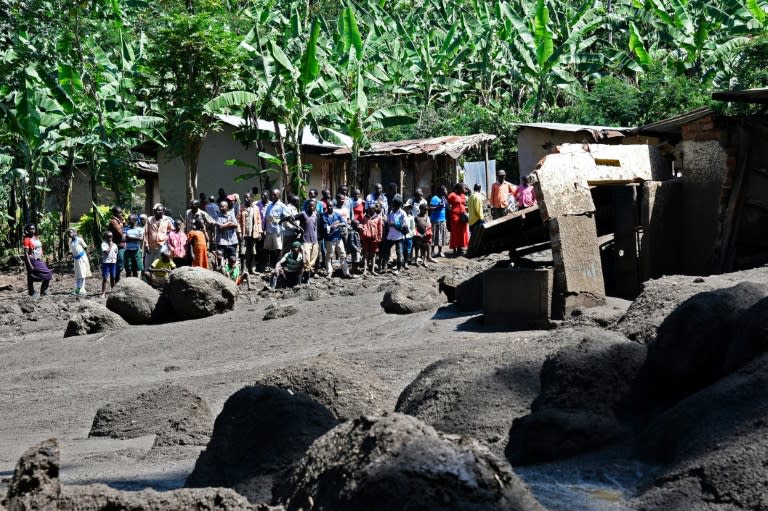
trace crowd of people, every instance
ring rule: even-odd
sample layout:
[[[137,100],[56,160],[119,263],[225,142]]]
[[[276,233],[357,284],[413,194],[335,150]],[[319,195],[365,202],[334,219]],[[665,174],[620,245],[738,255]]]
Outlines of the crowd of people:
[[[386,194],[381,184],[376,184],[365,198],[359,190],[341,186],[334,197],[326,190],[311,189],[303,203],[297,195],[289,195],[284,203],[278,188],[259,194],[256,188],[241,197],[219,189],[218,196],[200,195],[183,215],[175,216],[161,204],[156,204],[150,215],[134,213],[125,216],[121,207],[114,206],[100,248],[102,296],[124,276],[142,278],[155,287],[162,287],[172,271],[179,266],[194,266],[220,272],[238,283],[245,282],[250,289],[252,276],[268,272],[272,286],[295,286],[317,276],[333,277],[337,267],[343,278],[390,272],[395,275],[411,266],[425,266],[446,255],[446,247],[456,256],[463,255],[469,244],[470,235],[485,221],[484,207],[486,199],[477,183],[471,191],[464,183],[457,183],[450,192],[442,185],[428,200],[420,187],[405,201],[394,183],[389,183]],[[506,181],[506,173],[500,169],[488,200],[494,220],[516,209],[533,206],[537,199],[526,177],[518,187]],[[39,294],[46,295],[52,275],[43,258],[42,245],[32,224],[25,229],[24,248],[29,294],[35,296],[34,282],[41,282]],[[75,229],[69,229],[69,245],[74,262],[75,284],[71,294],[84,296],[86,279],[91,276],[88,246]]]

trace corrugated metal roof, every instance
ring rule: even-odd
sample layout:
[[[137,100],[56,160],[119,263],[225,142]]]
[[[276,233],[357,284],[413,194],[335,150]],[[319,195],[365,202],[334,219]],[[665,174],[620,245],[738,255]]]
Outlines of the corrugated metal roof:
[[[434,156],[445,154],[454,159],[458,159],[466,151],[484,142],[495,140],[497,136],[482,133],[463,136],[448,136],[420,139],[372,143],[370,150],[361,151],[360,157],[391,156],[409,154],[417,155],[422,154]],[[331,153],[336,156],[350,154],[349,148],[342,148]]]
[[[720,91],[712,94],[712,98],[716,100],[734,102],[754,103],[759,104],[768,104],[768,88],[753,88],[755,89],[750,89],[734,91]]]
[[[305,126],[303,134],[303,145],[315,146],[329,148],[340,148],[352,146],[352,139],[345,135],[339,133],[339,137],[344,145],[335,144],[325,140],[321,140],[313,134],[308,126]],[[245,126],[245,119],[239,116],[222,114],[216,114],[217,118],[224,123],[233,127],[240,128]],[[259,130],[266,131],[274,133],[274,122],[265,120],[259,119],[257,121]],[[285,132],[285,127],[279,124],[281,134]]]
[[[627,127],[616,127],[593,125],[586,125],[562,123],[541,122],[539,123],[516,123],[517,126],[539,129],[544,129],[556,131],[573,132],[588,131],[592,132],[611,131],[625,132],[634,129]]]
[[[641,134],[647,134],[651,135],[658,134],[664,135],[675,134],[680,134],[682,130],[682,126],[714,112],[708,107],[700,107],[684,113],[662,120],[639,127],[637,131]]]

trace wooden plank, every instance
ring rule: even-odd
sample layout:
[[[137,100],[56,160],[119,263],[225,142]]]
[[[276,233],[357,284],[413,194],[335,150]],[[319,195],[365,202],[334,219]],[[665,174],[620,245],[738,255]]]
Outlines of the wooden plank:
[[[737,168],[723,224],[719,258],[719,264],[722,272],[732,271],[735,255],[734,245],[738,235],[738,220],[741,216],[741,212],[745,201],[743,190],[749,189],[745,184],[747,178],[749,158],[751,147],[751,132],[740,125],[739,130],[739,149],[737,157]]]

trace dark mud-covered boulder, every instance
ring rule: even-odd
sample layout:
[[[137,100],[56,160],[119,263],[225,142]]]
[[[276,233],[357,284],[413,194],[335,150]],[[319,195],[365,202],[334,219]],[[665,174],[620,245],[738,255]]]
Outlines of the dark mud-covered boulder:
[[[154,310],[159,298],[159,292],[138,278],[123,278],[117,283],[108,296],[106,303],[106,307],[119,315],[126,321],[131,324],[145,324],[150,322]]]
[[[369,368],[363,364],[346,360],[333,354],[323,353],[314,358],[275,370],[260,377],[256,383],[278,387],[297,393],[304,393],[314,398],[326,407],[338,420],[343,421],[362,415],[378,414],[392,410],[395,397],[390,387],[382,381],[380,377]]]
[[[483,289],[484,273],[482,272],[468,278],[460,283],[456,288],[455,293],[455,303],[457,308],[464,311],[469,311],[482,309],[483,305]]]
[[[222,274],[205,269],[194,267],[183,267],[175,270],[170,274],[165,290],[169,297],[174,310],[180,319],[197,319],[227,312],[233,310],[238,293],[237,285]]]
[[[17,463],[5,497],[0,503],[9,511],[20,511],[38,509],[56,509],[56,504],[61,492],[61,487],[59,479],[60,459],[60,453],[57,439],[49,439],[25,451]]]
[[[527,464],[554,460],[595,449],[620,439],[631,432],[620,418],[627,405],[626,401],[645,360],[646,348],[616,333],[593,328],[583,328],[559,333],[565,336],[578,338],[578,342],[564,347],[546,359],[540,373],[541,391],[531,405],[531,414],[513,421],[505,454],[513,465]]]
[[[672,275],[646,281],[640,294],[631,304],[623,316],[613,328],[630,339],[647,345],[656,338],[658,328],[669,315],[681,304],[686,300],[699,293],[713,290],[722,287],[706,279],[696,277],[679,275]]]
[[[734,336],[728,346],[724,363],[724,373],[728,374],[732,372],[768,350],[768,298],[763,298],[740,315],[737,321],[737,327],[734,332]]]
[[[740,315],[768,294],[768,285],[743,282],[731,287],[697,294],[684,302],[667,317],[659,328],[657,338],[648,345],[648,356],[644,372],[646,376],[649,396],[653,404],[664,408],[710,384],[724,374],[724,365],[729,346],[740,323]]]
[[[213,423],[213,415],[204,400],[183,387],[175,385],[163,385],[141,393],[130,399],[105,405],[98,410],[89,433],[89,437],[107,437],[124,439],[153,434],[157,435],[154,446],[187,445],[206,445],[210,437]]]
[[[220,488],[183,489],[161,492],[150,489],[139,491],[122,491],[111,488],[103,484],[95,484],[83,486],[64,486],[58,509],[65,509],[69,511],[107,511],[120,510],[143,511],[182,511],[195,510],[218,511],[280,511],[281,507],[250,504],[247,499],[230,489]]]
[[[403,390],[397,402],[396,411],[416,417],[442,432],[469,435],[485,443],[498,455],[502,455],[511,420],[529,413],[531,402],[539,392],[539,371],[544,355],[537,357],[532,350],[515,350],[490,356],[474,355],[464,355],[440,360],[428,366]]]
[[[415,286],[404,285],[397,286],[385,291],[381,305],[386,313],[403,314],[409,314],[429,310],[439,306],[440,300],[436,288],[429,286]]]
[[[275,496],[290,510],[309,509],[343,511],[382,511],[396,509],[459,511],[488,510],[543,510],[525,485],[520,481],[507,464],[472,438],[442,434],[415,418],[400,414],[389,414],[382,417],[361,417],[343,424],[317,440],[294,470],[287,481],[275,488]]]
[[[763,355],[737,371],[681,401],[658,417],[647,427],[638,440],[638,453],[655,461],[669,464],[668,468],[636,502],[632,509],[655,510],[724,509],[768,509],[768,391],[768,355]]]
[[[202,452],[185,484],[190,487],[222,486],[232,488],[253,502],[270,500],[274,477],[302,457],[313,441],[340,423],[329,409],[308,395],[274,387],[256,385],[243,388],[229,398],[215,422],[213,434],[206,450]]]
[[[80,336],[95,333],[108,332],[128,327],[128,323],[117,314],[111,311],[102,305],[95,302],[87,301],[80,303],[74,314],[70,317],[65,330],[64,337]]]

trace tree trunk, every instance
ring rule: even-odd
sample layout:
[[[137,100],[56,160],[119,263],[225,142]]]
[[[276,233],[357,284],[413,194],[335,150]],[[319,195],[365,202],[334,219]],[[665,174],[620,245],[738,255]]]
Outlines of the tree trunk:
[[[287,162],[286,157],[283,135],[280,130],[279,123],[276,121],[273,122],[278,144],[277,148],[279,157],[281,161],[281,168],[283,176],[283,182],[284,194],[287,195],[287,192],[290,191],[290,170]]]
[[[64,185],[64,206],[59,231],[60,246],[59,249],[59,259],[63,261],[64,255],[64,247],[67,245],[66,240],[66,231],[70,222],[71,216],[71,197],[74,175],[74,149],[70,149],[67,158],[63,173]]]
[[[182,160],[185,166],[185,173],[186,203],[189,204],[196,198],[198,185],[198,169],[199,157],[203,142],[202,137],[193,137],[187,142]]]
[[[353,140],[353,144],[351,154],[350,172],[352,177],[353,188],[362,188],[359,180],[358,169],[359,147],[359,143],[357,140]]]
[[[101,241],[101,226],[100,217],[97,205],[98,205],[98,195],[97,184],[98,170],[96,166],[96,159],[94,154],[92,153],[89,162],[89,181],[91,196],[93,220],[93,232],[92,232],[94,243],[97,247]]]

